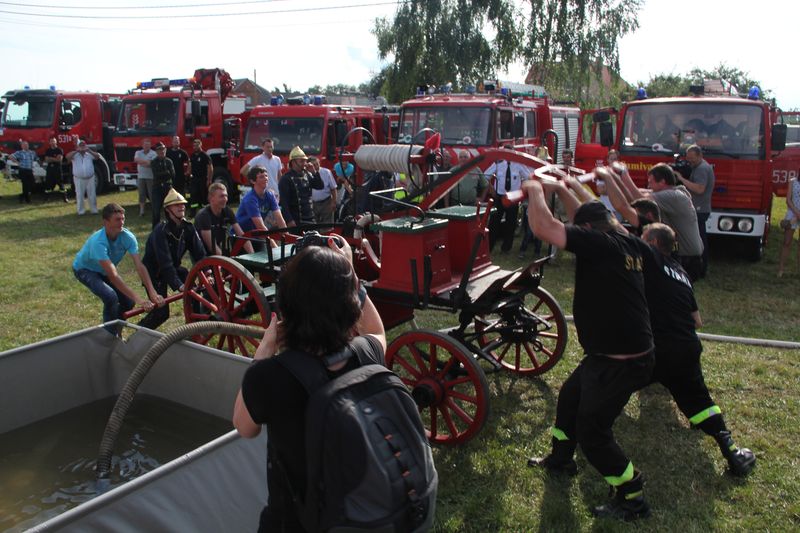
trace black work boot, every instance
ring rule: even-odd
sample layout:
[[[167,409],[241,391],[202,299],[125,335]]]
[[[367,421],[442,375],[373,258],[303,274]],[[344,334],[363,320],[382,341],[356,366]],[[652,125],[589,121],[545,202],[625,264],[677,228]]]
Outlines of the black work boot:
[[[612,499],[604,505],[594,507],[591,511],[594,516],[600,518],[613,518],[626,521],[632,521],[641,518],[645,518],[650,516],[650,508],[643,496],[643,487],[644,481],[641,472],[636,471],[633,479],[617,487],[611,487]]]
[[[554,438],[552,440],[552,449],[551,453],[544,457],[533,457],[528,459],[527,464],[531,467],[541,467],[546,469],[549,474],[561,474],[574,477],[577,473],[577,465],[573,457],[574,456],[575,448],[573,441],[560,441]]]
[[[733,440],[729,431],[722,431],[713,436],[718,444],[723,455],[727,459],[731,472],[735,475],[741,477],[747,476],[755,466],[756,458],[753,452],[746,448],[737,448]]]

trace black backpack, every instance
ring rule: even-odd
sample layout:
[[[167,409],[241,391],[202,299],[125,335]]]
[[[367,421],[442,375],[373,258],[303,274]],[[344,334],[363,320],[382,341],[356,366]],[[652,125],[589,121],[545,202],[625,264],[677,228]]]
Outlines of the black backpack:
[[[321,359],[299,351],[284,354],[278,359],[310,393],[306,412],[306,434],[305,438],[307,469],[306,495],[292,494],[303,526],[308,532],[352,533],[367,531],[390,533],[422,532],[432,528],[438,480],[431,451],[416,404],[397,374],[359,354],[360,366],[331,380],[325,368],[334,362],[355,355],[356,351],[349,347],[344,352]],[[285,471],[278,457],[278,467]]]

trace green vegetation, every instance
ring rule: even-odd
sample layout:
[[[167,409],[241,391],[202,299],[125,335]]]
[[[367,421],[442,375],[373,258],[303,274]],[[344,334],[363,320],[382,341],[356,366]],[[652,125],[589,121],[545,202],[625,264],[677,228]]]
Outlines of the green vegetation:
[[[573,331],[563,361],[540,379],[526,379],[507,372],[488,375],[492,411],[485,427],[475,440],[457,448],[436,448],[435,453],[440,480],[436,530],[445,532],[538,531],[796,531],[800,526],[800,480],[797,453],[800,437],[799,352],[705,342],[704,367],[713,396],[722,409],[738,443],[755,450],[760,464],[745,482],[724,474],[725,464],[713,441],[697,431],[691,431],[662,388],[653,386],[633,398],[615,427],[620,441],[647,479],[646,493],[654,511],[653,518],[631,525],[592,519],[587,508],[605,499],[607,486],[579,453],[580,474],[574,479],[548,479],[542,472],[525,467],[526,457],[547,452],[559,386],[581,357]],[[75,254],[90,233],[100,227],[100,216],[76,216],[75,205],[35,197],[33,205],[18,204],[19,183],[0,180],[0,266],[3,281],[0,293],[0,351],[96,325],[101,317],[101,303],[73,278],[70,266]],[[766,257],[757,264],[714,249],[710,277],[697,285],[697,295],[707,332],[797,341],[800,328],[799,272],[794,262],[782,280],[775,277],[780,236],[775,221]],[[570,314],[574,258],[562,252],[546,270],[543,285],[555,295],[566,312]],[[102,196],[101,204],[116,200],[129,210],[127,224],[143,244],[150,228],[149,217],[138,217],[135,191]],[[456,317],[443,313],[419,313],[419,326],[438,328],[454,323]],[[515,253],[494,258],[509,269],[521,265]],[[129,258],[121,267],[125,280],[136,282]],[[773,221],[781,219],[786,207],[781,198],[775,202]],[[181,316],[172,318],[165,329],[181,324]]]

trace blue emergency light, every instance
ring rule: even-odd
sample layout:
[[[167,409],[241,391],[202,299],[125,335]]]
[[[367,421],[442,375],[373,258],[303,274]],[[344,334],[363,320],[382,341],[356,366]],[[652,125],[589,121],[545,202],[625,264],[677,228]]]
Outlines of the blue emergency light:
[[[304,106],[305,105],[309,105],[311,102],[311,98],[308,94],[304,94],[302,98]]]
[[[315,95],[313,99],[314,106],[315,105],[322,105],[326,103],[326,97],[323,95]]]
[[[749,88],[748,99],[755,100],[759,100],[760,98],[760,89],[759,87],[754,85],[750,89]]]
[[[645,87],[639,87],[637,91],[636,98],[638,100],[643,100],[648,98]]]

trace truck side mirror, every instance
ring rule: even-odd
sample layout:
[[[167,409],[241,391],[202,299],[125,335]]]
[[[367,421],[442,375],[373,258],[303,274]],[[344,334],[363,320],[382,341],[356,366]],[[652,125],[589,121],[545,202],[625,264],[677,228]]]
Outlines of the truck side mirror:
[[[787,134],[788,128],[786,124],[773,124],[771,130],[771,150],[776,151],[782,151],[785,149],[786,145]]]
[[[525,135],[525,121],[524,116],[519,115],[514,117],[514,121],[513,125],[514,129],[513,134],[514,138],[523,138]]]
[[[610,113],[607,111],[598,111],[592,114],[592,118],[594,123],[602,123],[610,121]]]
[[[600,141],[601,146],[608,147],[612,146],[614,141],[613,127],[610,122],[602,122],[598,125],[599,129]]]

